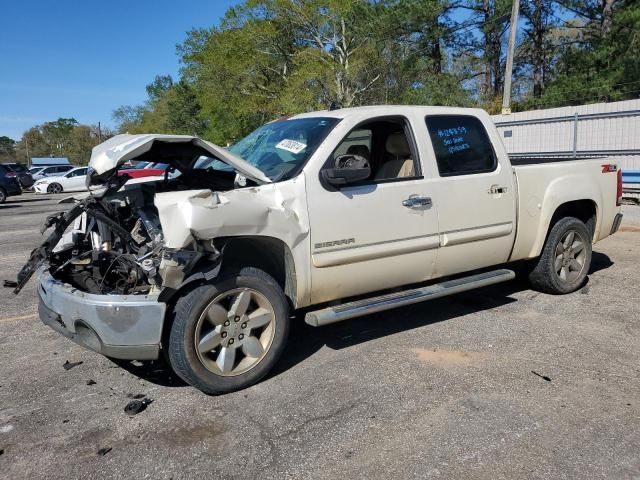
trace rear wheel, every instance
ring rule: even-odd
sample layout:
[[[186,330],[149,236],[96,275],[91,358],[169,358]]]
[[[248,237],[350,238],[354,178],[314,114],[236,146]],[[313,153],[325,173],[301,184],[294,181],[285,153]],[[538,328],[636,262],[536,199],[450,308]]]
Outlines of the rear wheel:
[[[7,194],[4,188],[0,187],[0,204],[6,203],[5,202],[7,198]]]
[[[567,217],[558,221],[552,228],[546,241],[541,255],[529,276],[530,282],[535,289],[552,294],[564,294],[572,292],[580,288],[583,284],[590,267],[592,255],[591,235],[586,225],[578,219],[573,217]]]
[[[260,270],[252,268],[244,268],[240,272],[223,277],[214,283],[200,286],[187,293],[176,302],[174,319],[169,338],[168,355],[172,368],[186,382],[206,393],[217,394],[229,392],[248,387],[262,379],[276,363],[284,348],[289,331],[289,312],[287,300],[280,287],[272,277]]]
[[[58,183],[51,183],[47,188],[47,192],[50,193],[55,193],[53,194],[62,193],[63,191],[63,187]]]

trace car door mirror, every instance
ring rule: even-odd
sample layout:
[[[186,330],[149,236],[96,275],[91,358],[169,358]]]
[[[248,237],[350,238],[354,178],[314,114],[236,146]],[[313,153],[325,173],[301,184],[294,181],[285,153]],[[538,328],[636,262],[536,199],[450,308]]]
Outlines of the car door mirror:
[[[340,187],[356,183],[368,179],[371,175],[371,168],[367,159],[358,155],[346,154],[338,156],[335,160],[335,167],[331,169],[325,169],[321,172],[323,180],[335,187]]]

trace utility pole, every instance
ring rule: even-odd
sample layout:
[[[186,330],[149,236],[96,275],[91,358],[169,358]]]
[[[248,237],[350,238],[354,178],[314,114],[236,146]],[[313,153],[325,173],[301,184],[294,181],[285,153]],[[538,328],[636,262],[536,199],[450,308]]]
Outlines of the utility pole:
[[[511,89],[513,66],[513,60],[514,56],[516,39],[519,10],[519,0],[513,0],[511,16],[509,40],[505,72],[504,90],[503,95],[502,110],[501,114],[510,114],[511,112],[510,104],[511,98]]]
[[[101,123],[99,120],[98,125],[98,131],[99,143],[102,143],[101,134]]]

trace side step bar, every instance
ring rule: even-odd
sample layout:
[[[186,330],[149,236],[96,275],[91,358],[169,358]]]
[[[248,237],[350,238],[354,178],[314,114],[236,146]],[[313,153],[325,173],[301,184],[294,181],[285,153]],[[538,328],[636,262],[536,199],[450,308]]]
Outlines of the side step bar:
[[[383,295],[338,305],[307,313],[304,321],[311,326],[322,326],[356,317],[438,298],[514,279],[516,275],[512,270],[502,269],[447,281],[415,289]]]

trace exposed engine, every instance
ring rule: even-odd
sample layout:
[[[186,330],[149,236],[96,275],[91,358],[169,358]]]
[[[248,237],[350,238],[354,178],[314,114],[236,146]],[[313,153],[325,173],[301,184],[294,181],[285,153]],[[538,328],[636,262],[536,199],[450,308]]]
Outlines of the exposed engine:
[[[210,236],[180,244],[180,248],[167,248],[154,198],[159,194],[181,191],[207,191],[213,194],[205,201],[215,205],[219,198],[212,192],[225,192],[240,187],[263,184],[270,181],[261,171],[214,145],[194,137],[157,135],[119,135],[99,145],[92,153],[89,182],[93,187],[102,186],[102,190],[96,191],[74,204],[69,210],[48,217],[41,232],[49,232],[44,242],[31,252],[30,258],[18,273],[16,281],[5,281],[5,285],[18,293],[37,270],[45,265],[54,278],[87,293],[128,295],[145,294],[167,288],[178,289],[188,275],[194,275],[194,267],[199,265],[201,272],[212,272],[219,267],[220,253]],[[118,168],[127,160],[156,161],[169,163],[163,179],[128,183],[129,175],[118,175]]]
[[[153,200],[158,188],[171,190],[185,188],[178,182],[160,185],[151,183],[118,191],[127,179],[123,178],[101,195],[92,195],[78,202],[68,211],[58,213],[47,218],[41,232],[54,228],[43,244],[32,252],[29,260],[18,274],[18,281],[14,284],[16,294],[23,287],[39,266],[46,262],[52,277],[88,293],[129,295],[134,294],[147,294],[155,287],[177,287],[194,265],[201,260],[215,260],[219,253],[211,242],[207,244],[194,243],[189,249],[175,250],[165,248],[159,218]]]
[[[161,260],[162,246],[162,234],[157,214],[153,207],[138,205],[127,196],[121,200],[114,200],[91,205],[74,221],[73,228],[62,237],[61,241],[54,249],[49,259],[50,272],[55,278],[62,279],[84,291],[100,294],[139,294],[148,293],[152,286],[159,284],[158,269]]]

